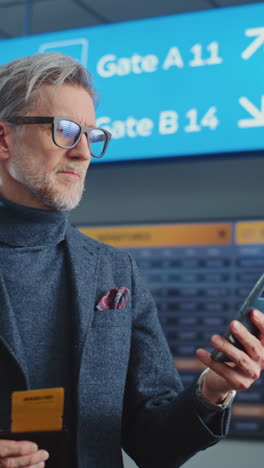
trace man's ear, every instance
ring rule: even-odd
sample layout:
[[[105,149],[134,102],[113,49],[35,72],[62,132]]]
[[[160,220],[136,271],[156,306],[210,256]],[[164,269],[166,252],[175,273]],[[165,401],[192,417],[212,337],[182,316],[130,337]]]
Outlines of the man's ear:
[[[9,155],[9,147],[10,131],[10,127],[6,125],[3,121],[0,120],[0,160],[3,160],[8,159]]]

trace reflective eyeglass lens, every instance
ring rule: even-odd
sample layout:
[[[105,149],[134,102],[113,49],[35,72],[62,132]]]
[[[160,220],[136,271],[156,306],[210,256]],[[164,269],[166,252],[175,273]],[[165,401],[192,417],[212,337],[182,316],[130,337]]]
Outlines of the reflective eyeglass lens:
[[[57,125],[55,133],[55,137],[56,143],[62,146],[67,147],[71,147],[77,140],[80,134],[81,129],[80,126],[76,123],[72,121],[68,120],[60,120]]]
[[[97,157],[100,157],[104,150],[106,141],[106,134],[100,129],[94,128],[96,129],[92,129],[89,133],[89,143],[92,154]]]

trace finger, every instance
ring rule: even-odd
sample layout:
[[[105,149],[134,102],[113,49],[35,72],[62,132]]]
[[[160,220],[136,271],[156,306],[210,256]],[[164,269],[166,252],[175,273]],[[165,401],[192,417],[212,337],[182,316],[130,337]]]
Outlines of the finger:
[[[228,366],[224,363],[217,362],[212,360],[210,353],[206,350],[201,348],[196,350],[196,355],[205,366],[208,367],[221,377],[227,382],[226,389],[228,391],[234,388],[232,385],[232,378],[233,376],[231,372],[229,372],[229,366]]]
[[[262,336],[263,338],[264,336],[264,314],[258,310],[257,309],[253,309],[253,310],[251,313],[250,317],[252,321],[258,328],[259,329]]]
[[[229,364],[231,363],[223,363],[217,362],[212,360],[209,352],[203,349],[198,349],[196,352],[197,357],[208,367],[214,371],[219,377],[222,377],[221,386],[221,391],[229,391],[232,389],[239,390],[243,390],[248,388],[252,383],[252,379],[245,376],[237,366],[234,367]]]
[[[237,368],[236,371],[239,369],[243,374],[246,377],[252,380],[256,380],[260,374],[260,365],[256,362],[247,354],[234,346],[228,341],[224,338],[218,335],[214,335],[211,339],[211,343],[218,349],[228,356],[232,362],[234,362]],[[236,329],[236,336],[243,345],[249,347],[248,341],[252,342],[251,341],[250,337],[241,339],[241,333],[243,336],[249,334],[255,340],[257,338],[253,337],[238,321]],[[231,328],[233,328],[233,322]],[[233,334],[234,333],[233,329],[232,330]]]
[[[28,455],[15,457],[16,458],[10,457],[0,458],[0,464],[1,468],[24,468],[32,466],[39,464],[44,461],[46,461],[49,457],[49,453],[44,450],[39,450],[35,453],[31,454]]]
[[[42,462],[36,465],[32,465],[24,468],[44,468],[45,466],[45,462]]]
[[[3,457],[16,456],[25,455],[30,453],[35,452],[39,449],[38,448],[37,444],[27,441],[2,440],[0,440],[0,458]]]
[[[45,462],[41,462],[41,463],[33,465],[32,465],[24,468],[44,468],[45,466]]]
[[[235,320],[231,322],[230,326],[232,333],[239,341],[243,346],[246,352],[256,363],[260,364],[261,369],[264,362],[264,349],[259,339],[251,333],[239,322]]]

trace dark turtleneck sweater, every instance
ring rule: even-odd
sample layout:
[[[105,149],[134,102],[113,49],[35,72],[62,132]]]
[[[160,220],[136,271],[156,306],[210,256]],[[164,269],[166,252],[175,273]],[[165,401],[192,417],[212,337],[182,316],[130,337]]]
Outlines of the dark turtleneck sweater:
[[[15,319],[22,342],[28,370],[29,382],[29,389],[60,387],[65,387],[65,401],[64,422],[71,432],[73,428],[73,407],[71,355],[71,326],[70,293],[69,274],[67,274],[67,257],[65,249],[65,235],[68,224],[69,211],[51,211],[26,207],[12,202],[0,196],[0,267]],[[72,452],[68,457],[73,456],[73,444],[71,442]]]

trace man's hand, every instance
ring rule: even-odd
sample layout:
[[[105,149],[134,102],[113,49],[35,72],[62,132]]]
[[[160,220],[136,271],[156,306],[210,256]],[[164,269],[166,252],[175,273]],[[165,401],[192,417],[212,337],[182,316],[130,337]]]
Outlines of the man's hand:
[[[0,440],[0,468],[43,468],[45,465],[45,461],[49,458],[49,454],[44,450],[39,450],[37,444],[27,441]]]
[[[258,339],[250,333],[246,328],[237,321],[231,322],[230,326],[232,333],[240,342],[244,346],[245,352],[238,349],[221,336],[217,335],[212,336],[211,341],[212,345],[229,357],[232,362],[224,363],[215,362],[211,360],[210,353],[203,349],[198,349],[196,352],[197,357],[210,369],[207,373],[204,378],[202,389],[202,393],[206,399],[213,403],[218,403],[223,402],[230,390],[241,390],[248,389],[254,381],[258,379],[261,371],[264,367],[264,314],[259,311],[254,309],[251,313],[251,320],[257,326],[260,331],[260,335]]]

